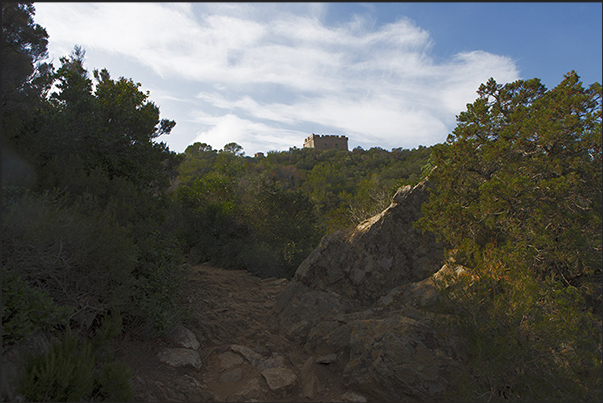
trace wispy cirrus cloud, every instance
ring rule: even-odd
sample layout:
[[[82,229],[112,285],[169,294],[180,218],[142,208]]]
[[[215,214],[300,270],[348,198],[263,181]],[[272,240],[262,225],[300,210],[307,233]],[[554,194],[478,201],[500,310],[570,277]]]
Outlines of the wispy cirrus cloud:
[[[351,145],[409,148],[442,142],[454,124],[455,117],[475,96],[476,88],[490,77],[506,82],[518,79],[519,75],[513,59],[478,50],[457,54],[446,60],[435,60],[431,54],[433,42],[428,32],[403,17],[392,23],[378,26],[369,17],[357,15],[338,25],[328,24],[329,5],[302,3],[287,4],[271,3],[38,3],[36,21],[49,30],[51,48],[55,53],[67,54],[76,43],[100,60],[118,57],[136,65],[148,73],[151,95],[178,125],[168,142],[171,148],[181,151],[194,141],[202,141],[218,148],[231,141],[240,143],[247,153],[300,146],[314,126],[320,131],[348,134]],[[183,98],[191,101],[175,103]]]

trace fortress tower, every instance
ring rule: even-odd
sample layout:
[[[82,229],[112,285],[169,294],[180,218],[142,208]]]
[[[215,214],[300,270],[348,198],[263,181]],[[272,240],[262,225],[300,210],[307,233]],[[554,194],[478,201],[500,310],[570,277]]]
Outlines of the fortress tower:
[[[305,148],[314,148],[318,150],[341,149],[348,150],[348,138],[343,135],[318,135],[313,133],[305,139],[303,146]]]

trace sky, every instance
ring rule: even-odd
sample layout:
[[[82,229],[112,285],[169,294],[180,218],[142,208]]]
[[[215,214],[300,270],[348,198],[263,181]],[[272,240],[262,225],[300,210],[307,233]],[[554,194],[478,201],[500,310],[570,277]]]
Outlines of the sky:
[[[246,155],[299,148],[311,133],[347,135],[350,148],[415,148],[444,142],[456,125],[456,116],[475,100],[478,87],[492,77],[500,84],[538,77],[549,90],[560,84],[564,75],[574,69],[586,86],[602,80],[602,3],[402,3],[90,3],[66,3],[36,2],[34,22],[44,27],[49,35],[49,59],[58,67],[60,57],[69,55],[77,45],[86,51],[84,66],[90,71],[106,68],[114,79],[125,77],[141,84],[141,88],[160,109],[161,117],[177,122],[171,134],[158,138],[178,154],[197,141],[219,150],[232,141],[242,146]]]

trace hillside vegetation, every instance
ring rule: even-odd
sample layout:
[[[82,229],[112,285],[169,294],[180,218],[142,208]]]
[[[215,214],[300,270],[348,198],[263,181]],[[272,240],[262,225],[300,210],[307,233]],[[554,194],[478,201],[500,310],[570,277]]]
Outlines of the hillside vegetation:
[[[246,269],[263,277],[272,276],[292,277],[298,265],[317,245],[321,237],[330,232],[352,226],[384,209],[399,186],[417,182],[429,157],[430,149],[425,147],[413,150],[394,149],[390,152],[379,148],[373,148],[367,151],[357,148],[350,152],[343,150],[321,151],[292,148],[288,151],[270,152],[266,157],[252,158],[243,156],[238,145],[232,143],[217,151],[206,144],[196,143],[187,148],[178,169],[179,174],[173,195],[175,202],[173,220],[175,232],[192,263],[205,262],[225,267]]]
[[[458,116],[458,125],[444,144],[411,150],[382,148],[322,151],[293,148],[256,158],[246,157],[239,145],[231,142],[218,151],[204,143],[191,144],[183,154],[172,152],[160,138],[169,134],[177,122],[160,118],[159,109],[131,78],[114,79],[106,69],[89,72],[84,67],[85,51],[77,47],[54,68],[46,62],[48,34],[32,20],[36,11],[31,3],[3,3],[2,86],[2,349],[21,348],[28,352],[18,389],[31,401],[91,400],[122,401],[132,397],[128,368],[114,360],[110,341],[119,336],[151,338],[188,319],[177,302],[187,264],[206,262],[223,268],[244,269],[261,277],[290,277],[325,235],[357,224],[388,207],[397,188],[429,176],[433,191],[417,227],[438,235],[455,261],[469,269],[465,286],[446,291],[449,303],[441,308],[458,319],[452,324],[466,336],[470,360],[465,373],[459,375],[460,398],[487,401],[494,390],[511,400],[588,400],[601,394],[601,232],[602,228],[601,87],[597,82],[585,89],[576,73],[570,72],[557,87],[549,91],[536,79],[501,85],[491,80],[478,89],[479,98]],[[46,354],[28,348],[40,336],[50,341]]]

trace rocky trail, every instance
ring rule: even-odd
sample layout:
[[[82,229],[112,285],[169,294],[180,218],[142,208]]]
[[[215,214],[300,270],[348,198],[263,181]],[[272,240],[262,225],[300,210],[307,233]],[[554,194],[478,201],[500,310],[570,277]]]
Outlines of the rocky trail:
[[[412,225],[421,215],[420,206],[428,197],[426,180],[413,187],[401,187],[386,210],[352,228],[325,236],[315,250],[301,263],[292,279],[260,279],[245,271],[233,271],[201,265],[190,268],[181,303],[189,310],[190,318],[185,328],[174,328],[166,338],[146,342],[122,340],[118,350],[134,374],[137,401],[255,401],[259,402],[412,401],[446,401],[451,387],[451,376],[458,372],[464,359],[462,340],[438,324],[447,321],[432,309],[440,295],[434,279],[445,279],[446,283],[465,271],[453,261],[443,263],[443,249],[432,234],[422,233]]]
[[[183,303],[189,311],[192,320],[187,329],[175,329],[169,337],[145,342],[123,340],[119,347],[119,355],[130,367],[134,378],[136,394],[134,401],[177,401],[181,402],[228,401],[322,401],[365,401],[362,396],[344,389],[339,376],[329,373],[328,358],[323,358],[321,364],[304,352],[303,347],[280,335],[276,315],[272,309],[277,296],[290,284],[287,279],[261,279],[245,271],[220,269],[200,264],[190,269],[183,293]],[[320,389],[308,384],[316,381],[320,377]]]

